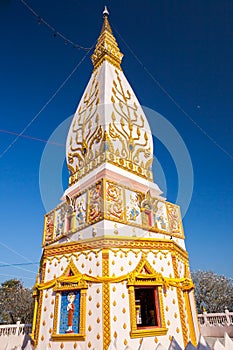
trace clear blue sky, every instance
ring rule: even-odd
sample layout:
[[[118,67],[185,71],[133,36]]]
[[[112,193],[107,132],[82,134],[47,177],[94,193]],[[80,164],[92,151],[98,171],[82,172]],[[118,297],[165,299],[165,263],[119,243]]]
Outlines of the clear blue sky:
[[[232,277],[233,217],[232,213],[233,201],[233,144],[232,140],[233,124],[233,21],[233,2],[226,0],[191,0],[185,1],[163,0],[96,1],[60,0],[28,0],[28,4],[47,22],[72,41],[86,47],[93,46],[101,30],[103,5],[107,3],[110,13],[110,23],[124,39],[144,65],[139,64],[117,33],[113,30],[124,56],[122,67],[142,105],[146,106],[162,114],[178,132],[186,145],[192,161],[194,174],[194,189],[189,209],[184,219],[186,242],[192,270],[210,270]],[[2,0],[0,6],[1,55],[0,103],[1,129],[0,135],[1,171],[0,191],[1,197],[0,276],[0,282],[13,277],[23,279],[25,286],[33,286],[38,266],[31,264],[40,260],[44,209],[39,190],[39,166],[45,142],[20,137],[8,151],[3,153],[16,137],[8,132],[19,134],[41,109],[86,53],[74,48],[53,34],[43,23],[37,25],[37,19],[20,1]],[[92,71],[92,64],[89,55],[58,93],[24,133],[32,137],[47,140],[56,128],[68,117],[74,113]],[[167,199],[172,202],[176,201],[179,184],[173,159],[161,142],[155,139],[155,155],[163,169],[167,184]],[[182,108],[216,142],[227,152],[222,151],[187,118],[149,76],[147,70],[151,73]],[[30,263],[16,267],[1,267],[5,264],[19,264]],[[61,150],[61,146],[54,145],[54,151]],[[64,170],[64,187],[67,180]],[[59,204],[59,196],[53,200]]]

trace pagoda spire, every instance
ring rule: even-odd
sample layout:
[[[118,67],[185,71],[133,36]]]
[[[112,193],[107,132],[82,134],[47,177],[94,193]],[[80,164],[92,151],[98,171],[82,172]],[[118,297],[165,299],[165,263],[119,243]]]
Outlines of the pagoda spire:
[[[116,67],[120,69],[122,68],[120,66],[123,55],[122,53],[121,53],[116,40],[113,34],[112,35],[112,30],[108,20],[109,14],[107,7],[105,6],[103,13],[103,18],[104,20],[100,35],[97,41],[97,43],[93,54],[91,58],[92,58],[92,62],[94,66],[94,69],[96,69],[106,60],[108,61]]]

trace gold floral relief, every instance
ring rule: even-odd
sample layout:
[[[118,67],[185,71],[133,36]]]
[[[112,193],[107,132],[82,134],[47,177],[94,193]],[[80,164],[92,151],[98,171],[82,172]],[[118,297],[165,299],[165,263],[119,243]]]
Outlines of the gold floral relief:
[[[107,216],[112,217],[118,218],[119,219],[123,219],[124,214],[123,205],[123,189],[115,184],[110,182],[106,182],[106,212]]]
[[[119,146],[115,149],[115,153],[124,159],[126,159],[133,163],[139,164],[145,168],[146,164],[149,170],[152,162],[151,149],[148,140],[147,132],[142,130],[145,124],[143,115],[139,113],[138,107],[133,100],[129,90],[124,90],[118,71],[115,69],[116,78],[113,82],[111,101],[113,105],[113,111],[111,117],[112,121],[109,125],[109,134],[113,141],[118,141]],[[140,160],[140,155],[149,160],[146,163]]]
[[[101,180],[94,185],[94,186],[89,189],[88,194],[88,222],[91,222],[96,221],[102,218],[103,210],[103,197],[102,193],[103,189]]]
[[[182,222],[180,212],[180,208],[177,206],[173,204],[166,202],[167,213],[169,222],[170,230],[172,234],[175,233],[179,233],[183,234]]]
[[[54,211],[53,211],[46,215],[45,214],[44,223],[44,233],[43,244],[47,244],[51,242],[53,240],[54,232]]]
[[[99,103],[99,89],[98,82],[96,79],[96,74],[95,74],[91,84],[90,89],[85,95],[83,99],[83,104],[79,108],[71,126],[72,130],[72,134],[69,141],[68,163],[68,167],[72,174],[85,166],[89,162],[94,159],[96,155],[93,149],[93,145],[99,143],[103,136],[103,129],[100,123],[100,117],[97,111]]]

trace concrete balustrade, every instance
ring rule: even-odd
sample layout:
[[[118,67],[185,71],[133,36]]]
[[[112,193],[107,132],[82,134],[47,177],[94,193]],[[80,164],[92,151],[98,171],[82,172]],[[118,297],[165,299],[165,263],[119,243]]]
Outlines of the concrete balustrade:
[[[2,325],[0,325],[0,349],[9,349],[9,350],[17,348],[22,349],[20,348],[25,347],[28,342],[30,338],[29,335],[31,331],[31,324],[22,324],[18,321],[16,324]]]
[[[224,333],[227,333],[232,339],[233,335],[233,312],[228,312],[230,311],[226,308],[224,313],[208,313],[205,311],[201,314],[198,315],[198,319],[200,324],[200,329],[202,336],[207,337],[224,337]]]
[[[233,312],[230,312],[226,309],[224,313],[210,313],[204,312],[198,315],[200,325],[201,333],[202,334],[196,348],[190,342],[184,350],[233,350],[233,341],[229,338],[233,336]],[[21,324],[18,321],[17,324],[4,325],[0,325],[0,350],[39,350],[41,349],[34,349],[31,344],[30,341],[31,324]],[[222,344],[218,340],[210,347],[204,338],[204,337],[225,338]],[[117,346],[117,338],[112,342],[111,342],[108,350],[131,350],[128,346],[124,349],[119,349]],[[170,345],[169,350],[182,350],[174,338],[173,338]],[[152,350],[147,347],[143,340],[138,350]],[[158,343],[155,349],[158,350],[166,350],[162,343]],[[79,350],[84,350],[81,346]],[[92,349],[96,350],[100,349]]]

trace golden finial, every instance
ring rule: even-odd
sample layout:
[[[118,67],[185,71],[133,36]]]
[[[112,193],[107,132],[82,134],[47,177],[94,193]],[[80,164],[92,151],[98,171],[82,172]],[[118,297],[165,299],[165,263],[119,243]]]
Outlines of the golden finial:
[[[94,69],[96,69],[106,60],[118,68],[121,69],[120,65],[122,60],[123,54],[121,53],[115,38],[112,33],[112,29],[111,28],[108,20],[109,14],[109,12],[106,6],[105,7],[103,13],[103,17],[104,21],[100,35],[97,42],[96,47],[93,54],[91,58],[94,66]]]

